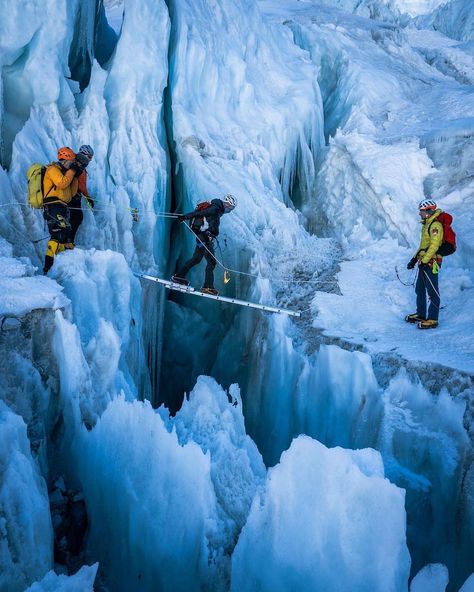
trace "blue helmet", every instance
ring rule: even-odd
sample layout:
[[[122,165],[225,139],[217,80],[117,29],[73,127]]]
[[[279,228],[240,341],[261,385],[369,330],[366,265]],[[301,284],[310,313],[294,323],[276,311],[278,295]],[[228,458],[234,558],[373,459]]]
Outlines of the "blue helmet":
[[[92,159],[94,155],[94,151],[90,145],[82,145],[79,149],[78,153],[83,154],[90,160]]]

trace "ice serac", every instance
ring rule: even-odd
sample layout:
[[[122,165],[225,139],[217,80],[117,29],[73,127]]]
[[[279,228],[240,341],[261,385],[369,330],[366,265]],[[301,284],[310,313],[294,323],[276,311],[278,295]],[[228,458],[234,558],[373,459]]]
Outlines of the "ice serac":
[[[137,386],[141,386],[139,395],[146,396],[149,386],[139,369],[144,367],[144,354],[141,345],[141,292],[137,280],[133,276],[123,256],[115,252],[75,249],[58,259],[50,274],[62,284],[72,306],[64,314],[58,310],[56,314],[56,332],[54,342],[54,352],[58,363],[60,378],[60,391],[64,410],[70,421],[66,423],[70,437],[82,421],[91,427],[112,398],[123,392],[128,400],[138,397]]]
[[[193,390],[175,417],[167,420],[169,429],[174,429],[182,445],[191,442],[197,443],[205,454],[209,452],[211,464],[211,478],[216,498],[219,521],[212,543],[221,562],[227,563],[235,546],[239,534],[247,518],[254,495],[265,479],[266,471],[262,457],[255,444],[246,433],[239,389],[237,385],[232,385],[227,394],[212,378],[200,376]],[[227,578],[230,566],[226,565],[221,568]]]
[[[459,592],[474,592],[474,572],[464,583],[462,587],[460,588]]]
[[[449,581],[449,576],[447,568],[442,564],[429,564],[419,571],[413,579],[410,586],[410,592],[445,592],[447,586]]]
[[[407,591],[410,562],[405,536],[404,492],[385,479],[380,455],[372,449],[353,451],[338,448],[328,449],[323,444],[301,435],[282,456],[280,464],[269,471],[264,492],[254,500],[248,520],[242,532],[233,556],[232,573],[232,591],[302,591],[327,590],[371,592],[378,590],[397,592]]]
[[[256,492],[263,484],[266,472],[261,455],[245,431],[239,392],[235,384],[227,394],[211,377],[201,377],[181,411],[171,418],[164,407],[155,412],[148,403],[127,403],[121,397],[111,402],[91,432],[84,431],[76,443],[80,477],[92,525],[90,543],[94,553],[103,562],[106,581],[116,590],[208,590],[226,591],[230,584],[230,558]]]
[[[425,28],[432,27],[435,31],[440,31],[449,37],[462,41],[472,41],[474,38],[474,14],[472,10],[472,3],[468,0],[450,0],[441,3],[429,14],[419,17],[416,22],[420,28]]]
[[[84,566],[75,574],[71,576],[62,575],[58,575],[53,571],[48,572],[42,580],[31,585],[25,592],[94,592],[94,582],[99,564],[95,564],[91,566]]]
[[[165,210],[168,197],[168,161],[162,114],[163,92],[167,79],[168,13],[164,2],[127,2],[121,35],[106,70],[94,61],[91,65],[90,83],[81,95],[70,77],[67,58],[73,35],[75,18],[80,16],[85,27],[94,27],[95,0],[66,4],[52,0],[41,10],[33,3],[22,3],[23,15],[17,3],[8,1],[4,13],[10,15],[2,25],[2,43],[3,89],[2,118],[4,165],[11,164],[1,201],[25,203],[25,171],[32,162],[52,162],[58,146],[69,145],[76,150],[83,142],[92,145],[96,154],[89,168],[89,191],[97,201],[94,214],[86,209],[84,221],[78,235],[78,243],[89,247],[110,248],[123,252],[131,264],[148,269],[163,265],[166,255],[166,226],[163,219],[156,220],[156,212]],[[38,266],[43,256],[44,245],[34,248],[27,239],[44,235],[41,212],[30,212],[18,205],[6,208],[5,213],[11,225],[5,234],[22,254],[28,254]],[[139,208],[142,213],[138,222],[133,222],[129,207]],[[22,35],[14,35],[15,22],[26,22]],[[18,244],[18,234],[26,236],[25,244]],[[55,35],[50,34],[50,22],[55,22]]]
[[[210,477],[210,460],[194,442],[180,447],[176,434],[167,431],[162,419],[147,403],[128,403],[121,397],[110,403],[91,432],[84,431],[78,443],[78,457],[81,481],[91,522],[90,546],[103,565],[109,585],[118,591],[148,590],[157,589],[165,591],[198,591],[208,582],[212,582],[214,565],[209,550],[208,539],[216,519],[216,503]]]
[[[32,582],[42,577],[52,564],[53,538],[47,489],[46,484],[31,453],[27,432],[27,427],[21,417],[11,412],[4,403],[0,400],[0,591],[5,592],[21,592]]]

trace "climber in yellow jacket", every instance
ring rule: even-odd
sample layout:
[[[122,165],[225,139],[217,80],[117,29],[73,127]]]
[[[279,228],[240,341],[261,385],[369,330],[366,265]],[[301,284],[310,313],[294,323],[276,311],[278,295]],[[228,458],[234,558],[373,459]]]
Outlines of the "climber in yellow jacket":
[[[407,265],[407,269],[413,269],[418,262],[419,267],[415,289],[416,295],[417,312],[406,316],[405,320],[410,323],[417,323],[420,329],[436,328],[438,324],[440,301],[438,275],[442,260],[439,251],[444,239],[444,230],[443,225],[437,218],[443,213],[432,199],[424,199],[419,205],[419,211],[422,225],[421,240],[417,252]],[[427,295],[431,301],[427,312]]]
[[[68,204],[77,192],[78,188],[78,178],[83,170],[82,165],[76,161],[76,154],[69,147],[63,147],[58,150],[58,162],[51,163],[46,169],[43,181],[44,206],[43,215],[47,223],[50,234],[50,240],[48,241],[43,271],[46,275],[54,262],[55,255],[67,248],[74,248],[71,236],[71,226],[69,222]]]

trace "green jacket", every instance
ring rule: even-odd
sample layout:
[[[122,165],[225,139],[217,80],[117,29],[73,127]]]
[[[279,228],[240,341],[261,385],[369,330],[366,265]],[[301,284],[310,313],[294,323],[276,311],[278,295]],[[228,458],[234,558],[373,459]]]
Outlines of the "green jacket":
[[[428,264],[433,259],[437,256],[437,252],[443,242],[444,233],[443,226],[437,219],[442,212],[442,209],[437,209],[432,216],[422,221],[422,229],[420,245],[415,256],[424,264]]]

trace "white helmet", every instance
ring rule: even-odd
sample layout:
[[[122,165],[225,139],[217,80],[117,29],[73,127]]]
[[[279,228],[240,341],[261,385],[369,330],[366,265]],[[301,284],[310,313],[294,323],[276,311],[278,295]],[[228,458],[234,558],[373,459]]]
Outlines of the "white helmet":
[[[224,204],[227,204],[233,208],[235,208],[237,204],[237,200],[236,199],[233,195],[229,194],[227,194],[222,200]]]
[[[434,210],[438,207],[437,206],[436,202],[431,199],[423,199],[419,204],[418,209],[421,210]]]

